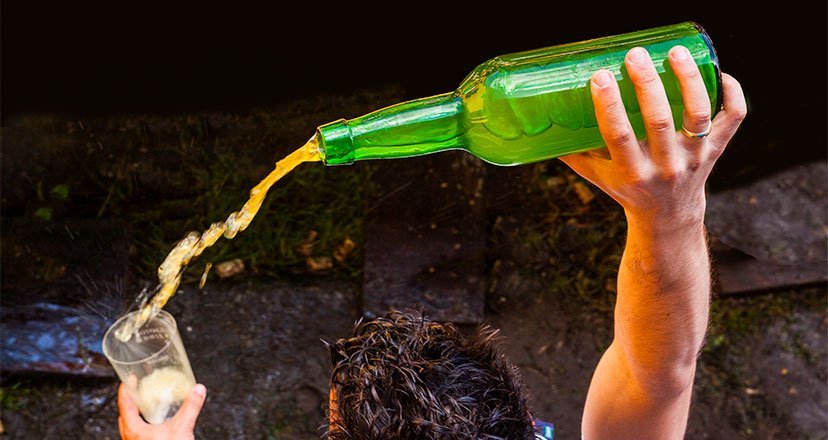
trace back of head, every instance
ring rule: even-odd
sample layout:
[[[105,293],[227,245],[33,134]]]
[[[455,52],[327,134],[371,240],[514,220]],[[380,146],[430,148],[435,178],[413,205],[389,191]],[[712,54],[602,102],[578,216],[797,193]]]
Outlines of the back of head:
[[[327,436],[331,440],[348,439],[373,440],[400,439],[533,439],[531,419],[527,408],[525,395],[517,370],[495,351],[494,342],[497,332],[482,326],[471,336],[465,338],[453,325],[433,322],[416,312],[392,312],[386,316],[356,325],[353,337],[339,340],[329,347],[335,364],[331,385],[336,396],[335,413],[331,418]]]

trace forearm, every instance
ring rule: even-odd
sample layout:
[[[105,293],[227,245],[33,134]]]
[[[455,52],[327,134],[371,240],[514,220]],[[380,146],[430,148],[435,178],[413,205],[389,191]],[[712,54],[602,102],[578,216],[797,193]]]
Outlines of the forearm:
[[[703,340],[708,318],[710,286],[709,259],[703,223],[705,182],[710,171],[746,114],[744,97],[737,81],[722,73],[723,107],[711,124],[709,95],[693,59],[685,48],[672,48],[668,60],[680,86],[684,108],[681,133],[675,133],[670,103],[659,80],[658,71],[643,49],[633,49],[626,55],[625,66],[634,88],[647,134],[647,141],[639,141],[633,131],[612,72],[598,71],[590,82],[598,125],[607,147],[610,159],[585,153],[564,157],[565,162],[583,177],[594,183],[621,204],[627,213],[628,237],[619,272],[617,302],[615,312],[615,339],[600,361],[589,389],[583,419],[584,439],[683,439],[691,400],[697,355]],[[691,137],[687,133],[710,134]]]
[[[668,221],[655,224],[628,216],[628,237],[618,276],[618,295],[615,313],[615,344],[629,367],[630,372],[643,388],[665,393],[680,392],[692,383],[696,357],[703,342],[708,319],[710,287],[710,267],[704,227],[700,219],[684,224]]]

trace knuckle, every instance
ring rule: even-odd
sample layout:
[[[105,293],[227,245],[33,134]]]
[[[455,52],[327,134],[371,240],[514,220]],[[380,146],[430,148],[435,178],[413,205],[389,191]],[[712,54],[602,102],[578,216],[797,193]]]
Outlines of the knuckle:
[[[747,113],[747,108],[744,106],[740,106],[734,109],[733,110],[733,117],[736,121],[740,122],[744,120],[746,118],[748,111]]]
[[[639,86],[644,88],[651,87],[660,83],[660,78],[654,69],[643,69],[639,74],[637,82]]]
[[[653,131],[662,131],[671,130],[673,127],[673,122],[670,116],[665,114],[658,114],[644,119],[645,126],[649,129]]]
[[[627,130],[615,130],[607,135],[606,140],[608,144],[613,145],[621,145],[621,146],[629,144],[633,139],[632,134]]]
[[[727,86],[733,88],[741,88],[741,85],[738,80],[737,80],[733,77],[732,76],[727,74],[723,74],[722,76],[723,82],[729,83],[727,85]]]
[[[697,110],[695,111],[689,111],[687,115],[688,122],[695,126],[705,126],[710,123],[710,112],[706,110]]]
[[[697,171],[701,168],[702,164],[701,158],[693,157],[688,160],[688,161],[686,166],[689,171],[693,172]]]
[[[679,180],[682,174],[680,170],[674,167],[666,167],[660,171],[659,176],[660,180],[670,183],[675,182]]]
[[[624,112],[623,104],[620,99],[614,98],[610,98],[602,102],[602,106],[604,111],[609,114],[613,114],[621,112]]]
[[[689,67],[681,74],[687,79],[691,80],[701,79],[701,74],[698,68],[692,60],[688,60]]]
[[[627,177],[627,181],[630,186],[637,187],[641,187],[648,183],[650,179],[649,179],[644,176],[640,174],[633,174]]]
[[[653,181],[652,177],[645,174],[631,174],[627,180],[630,186],[637,188],[644,188],[648,186]]]
[[[625,179],[629,184],[634,187],[644,187],[654,180],[655,173],[652,171],[647,169],[647,167],[642,168],[644,169],[638,168],[626,170],[626,174]]]

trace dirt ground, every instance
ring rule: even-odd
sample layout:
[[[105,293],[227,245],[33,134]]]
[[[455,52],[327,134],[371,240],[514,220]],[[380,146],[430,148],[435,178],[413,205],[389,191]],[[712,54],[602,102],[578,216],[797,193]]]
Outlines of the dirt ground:
[[[356,286],[328,282],[308,286],[241,283],[215,286],[205,294],[188,289],[170,308],[178,320],[197,379],[208,387],[208,399],[196,432],[198,438],[223,439],[319,439],[330,367],[328,355],[322,341],[346,335],[355,317]],[[777,438],[826,439],[826,323],[823,288],[784,293],[784,301],[771,296],[716,300],[713,328],[728,328],[727,333],[711,333],[699,364],[687,439]],[[508,294],[491,298],[499,307],[487,313],[490,323],[503,331],[503,352],[520,368],[530,392],[535,416],[555,423],[557,439],[578,439],[582,407],[592,370],[610,339],[609,316],[595,311],[593,306],[564,295],[537,295],[537,281],[522,277],[508,281]],[[112,381],[14,379],[3,385],[2,418],[7,439],[53,438],[117,439],[116,383]],[[755,319],[763,325],[750,325]]]
[[[223,282],[212,278],[202,292],[193,287],[204,266],[195,266],[184,289],[168,306],[176,318],[197,379],[208,387],[208,399],[196,430],[198,439],[311,439],[320,437],[331,365],[323,341],[345,336],[362,311],[362,255],[359,251],[329,271],[310,272],[295,250],[312,228],[320,233],[316,253],[327,254],[346,237],[364,243],[362,191],[382,191],[381,182],[371,181],[371,166],[335,169],[307,166],[290,177],[244,237],[216,250],[209,259],[242,258],[248,267],[243,275]],[[84,121],[48,116],[25,119],[3,130],[3,217],[42,221],[64,218],[113,218],[131,225],[130,282],[122,294],[129,297],[151,278],[154,267],[182,232],[222,217],[241,203],[241,195],[287,148],[272,145],[300,145],[314,126],[340,116],[354,116],[404,97],[400,91],[392,89],[236,115],[205,115],[102,118]],[[523,372],[536,417],[555,423],[559,439],[578,439],[581,412],[592,371],[611,340],[615,277],[625,234],[622,212],[613,204],[555,161],[510,169],[491,167],[486,170],[485,320],[503,332],[502,352]],[[811,286],[737,297],[713,298],[711,326],[699,362],[687,438],[697,439],[776,438],[828,439],[828,318],[825,286]],[[4,376],[0,385],[1,436],[10,439],[51,438],[117,439],[116,381],[59,376]],[[63,197],[58,185],[70,187],[70,196]],[[237,177],[227,173],[236,167],[244,171]]]

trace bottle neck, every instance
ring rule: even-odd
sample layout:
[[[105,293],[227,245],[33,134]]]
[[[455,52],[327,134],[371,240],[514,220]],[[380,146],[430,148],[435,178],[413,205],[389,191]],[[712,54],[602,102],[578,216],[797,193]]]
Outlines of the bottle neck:
[[[453,93],[446,94],[400,103],[351,120],[340,120],[321,126],[317,130],[317,136],[324,163],[328,165],[346,165],[358,160],[410,157],[463,147],[463,134],[468,130],[470,123],[462,99]]]

